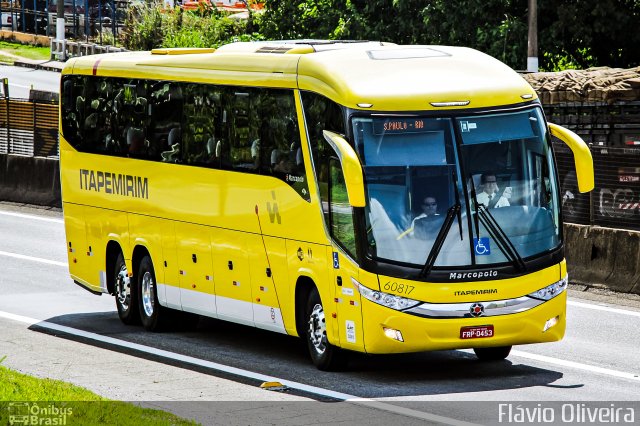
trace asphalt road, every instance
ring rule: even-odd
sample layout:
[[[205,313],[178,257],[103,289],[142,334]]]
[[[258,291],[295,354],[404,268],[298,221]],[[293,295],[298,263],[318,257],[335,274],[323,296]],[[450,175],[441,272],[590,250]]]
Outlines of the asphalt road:
[[[60,77],[60,73],[13,66],[0,65],[0,78],[9,78],[9,93],[12,98],[29,99],[29,92],[32,87],[37,90],[59,93]]]
[[[236,385],[255,389],[265,376],[289,385],[288,394],[322,401],[361,398],[382,402],[383,406],[372,408],[408,419],[442,423],[439,417],[483,424],[497,423],[497,402],[511,401],[552,402],[581,401],[616,401],[617,406],[635,407],[635,419],[640,419],[640,302],[636,297],[602,296],[570,290],[569,297],[567,334],[563,342],[516,347],[507,360],[495,363],[479,363],[470,351],[450,351],[388,356],[353,355],[347,371],[336,373],[320,372],[312,366],[299,339],[210,319],[202,319],[195,328],[177,329],[160,334],[146,332],[140,327],[123,325],[119,320],[111,297],[93,295],[74,285],[67,274],[64,229],[60,213],[0,204],[0,324],[14,321],[7,314],[18,315],[36,320],[28,326],[28,333],[33,335],[50,334],[61,340],[79,341],[102,353],[122,353],[142,359],[151,359],[161,368],[177,368],[209,375],[212,380],[229,380]],[[95,380],[117,383],[119,379],[102,372]],[[11,346],[0,343],[0,357],[11,351]],[[238,396],[238,401],[251,401],[252,397]],[[0,342],[7,339],[0,330]]]

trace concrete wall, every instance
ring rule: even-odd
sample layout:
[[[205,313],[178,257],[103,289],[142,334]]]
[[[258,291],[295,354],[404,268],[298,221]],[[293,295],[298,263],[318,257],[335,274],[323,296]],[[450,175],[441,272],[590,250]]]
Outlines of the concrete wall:
[[[39,205],[61,207],[61,197],[59,167],[59,160],[8,154],[0,154],[0,200]]]
[[[567,260],[570,280],[573,283],[608,289],[619,292],[640,294],[640,232],[582,225],[565,224],[565,252]]]

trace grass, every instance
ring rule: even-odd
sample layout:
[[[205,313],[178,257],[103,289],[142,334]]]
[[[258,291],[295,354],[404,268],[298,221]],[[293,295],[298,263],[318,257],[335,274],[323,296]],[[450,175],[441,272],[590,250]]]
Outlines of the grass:
[[[0,41],[0,56],[3,56],[3,62],[6,55],[2,55],[3,52],[29,59],[36,60],[46,60],[50,58],[50,47],[43,47],[27,45],[12,42]],[[13,57],[11,61],[13,62]]]
[[[0,63],[6,64],[10,64],[11,65],[15,62],[15,58],[14,57],[10,57],[2,54],[0,50]]]
[[[107,424],[130,425],[150,424],[157,425],[194,425],[198,423],[182,419],[172,414],[158,410],[142,408],[130,403],[109,400],[101,397],[86,389],[71,384],[56,380],[36,378],[16,372],[0,365],[0,424],[9,424],[9,416],[28,414],[35,405],[41,409],[53,406],[60,413],[67,413],[67,424]],[[52,419],[55,415],[44,415],[45,418]]]

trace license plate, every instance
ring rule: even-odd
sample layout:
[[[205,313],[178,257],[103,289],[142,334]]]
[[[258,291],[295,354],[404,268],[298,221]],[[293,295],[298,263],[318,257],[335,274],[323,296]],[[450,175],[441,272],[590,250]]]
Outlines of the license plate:
[[[482,326],[476,326],[462,327],[460,330],[460,339],[490,338],[494,336],[494,325],[484,325]]]

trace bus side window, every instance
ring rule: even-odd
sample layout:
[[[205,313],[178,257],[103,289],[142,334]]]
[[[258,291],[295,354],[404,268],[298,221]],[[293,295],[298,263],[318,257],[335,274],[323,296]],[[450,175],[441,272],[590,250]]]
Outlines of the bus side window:
[[[256,106],[258,98],[257,90],[252,88],[242,87],[228,89],[227,104],[230,114],[227,118],[227,131],[230,151],[231,165],[233,169],[241,172],[254,173],[256,172],[251,154],[251,145],[253,140],[252,133],[255,134],[252,130]]]
[[[307,179],[302,152],[300,134],[293,92],[288,90],[271,89],[267,91],[270,97],[267,101],[266,110],[268,109],[269,131],[266,145],[261,146],[263,153],[263,163],[270,165],[262,171],[286,182],[306,201],[310,201]],[[266,159],[264,154],[269,155]]]
[[[310,92],[301,92],[302,101],[304,110],[306,126],[312,154],[315,176],[319,187],[321,200],[325,217],[325,222],[329,227],[329,213],[328,209],[329,189],[329,158],[334,152],[326,142],[323,136],[323,130],[327,130],[344,135],[346,133],[342,109],[339,105],[320,95]]]
[[[147,132],[147,137],[149,141],[149,149],[151,158],[158,161],[171,162],[177,163],[182,161],[181,147],[180,146],[182,140],[183,102],[182,90],[179,83],[162,81],[156,83],[148,89],[149,109],[149,124]]]
[[[82,138],[79,119],[84,113],[84,99],[82,96],[82,87],[84,87],[86,77],[70,75],[63,76],[62,91],[62,132],[66,140],[77,149]],[[81,105],[81,111],[77,110],[79,105]],[[80,102],[77,101],[80,97]]]

